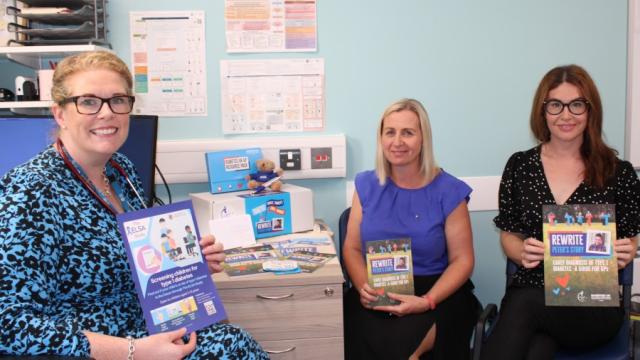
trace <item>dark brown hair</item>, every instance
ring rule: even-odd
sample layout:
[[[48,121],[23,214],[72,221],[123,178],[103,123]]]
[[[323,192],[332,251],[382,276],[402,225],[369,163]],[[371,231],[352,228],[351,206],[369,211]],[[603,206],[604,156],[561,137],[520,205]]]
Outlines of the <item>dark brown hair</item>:
[[[580,151],[585,167],[584,180],[587,185],[599,188],[604,187],[606,180],[613,176],[615,171],[617,152],[606,144],[603,139],[602,132],[603,113],[601,99],[595,83],[588,73],[581,67],[577,65],[567,65],[553,68],[544,76],[539,85],[534,96],[530,118],[530,126],[533,134],[540,143],[547,143],[550,139],[550,133],[545,116],[544,104],[549,92],[563,83],[568,83],[577,87],[581,94],[589,103],[587,122]]]

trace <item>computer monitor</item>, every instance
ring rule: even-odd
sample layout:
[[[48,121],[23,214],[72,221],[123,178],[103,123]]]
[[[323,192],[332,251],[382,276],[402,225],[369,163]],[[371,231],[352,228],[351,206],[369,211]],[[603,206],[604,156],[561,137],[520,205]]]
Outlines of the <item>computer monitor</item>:
[[[157,138],[158,116],[146,115],[130,115],[130,125],[129,134],[127,140],[119,150],[119,152],[127,156],[134,164],[140,176],[147,202],[147,206],[152,206],[155,198],[155,167]]]
[[[0,154],[0,176],[4,176],[7,172],[16,166],[25,162],[41,151],[52,142],[52,134],[55,127],[55,122],[51,116],[12,116],[0,115]]]
[[[52,116],[0,115],[0,170],[0,177],[14,167],[27,161],[52,143],[52,135],[56,125]],[[130,115],[129,137],[119,151],[128,157],[134,164],[140,176],[148,206],[152,206],[155,195],[155,187],[154,183],[158,117],[145,115]]]

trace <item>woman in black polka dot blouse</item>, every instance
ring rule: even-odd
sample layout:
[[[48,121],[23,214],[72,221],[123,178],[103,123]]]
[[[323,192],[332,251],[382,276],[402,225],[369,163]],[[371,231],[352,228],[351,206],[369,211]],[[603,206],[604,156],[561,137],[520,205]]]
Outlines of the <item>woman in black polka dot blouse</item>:
[[[614,244],[618,267],[623,268],[633,260],[640,230],[640,182],[631,164],[617,158],[617,152],[605,144],[602,134],[602,106],[598,90],[588,73],[580,66],[570,65],[553,68],[543,77],[534,97],[530,119],[531,131],[541,144],[531,149],[513,154],[508,161],[503,174],[499,194],[499,214],[493,221],[501,229],[500,238],[502,247],[507,257],[520,266],[502,301],[499,320],[482,351],[482,359],[552,359],[557,347],[580,349],[601,345],[615,336],[623,320],[623,307],[546,307],[544,297],[544,275],[543,270],[544,246],[542,240],[543,204],[615,204],[616,233],[618,238]]]

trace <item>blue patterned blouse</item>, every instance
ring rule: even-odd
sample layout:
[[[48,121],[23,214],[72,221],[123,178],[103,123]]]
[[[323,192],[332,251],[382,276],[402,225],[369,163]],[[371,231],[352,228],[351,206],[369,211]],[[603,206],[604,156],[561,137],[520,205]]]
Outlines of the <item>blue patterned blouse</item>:
[[[137,338],[147,335],[141,310],[137,298],[115,216],[99,203],[68,169],[55,149],[49,147],[30,161],[10,171],[0,181],[0,353],[13,354],[50,354],[80,356],[89,356],[90,346],[83,330],[122,337],[131,335]],[[213,355],[217,358],[267,358],[257,343],[245,332],[230,325],[215,325],[198,333],[198,349],[189,357],[195,359]],[[125,207],[135,211],[143,205],[117,170],[107,164],[107,174]],[[131,162],[121,154],[115,153],[113,158],[125,171],[141,193],[140,180]]]

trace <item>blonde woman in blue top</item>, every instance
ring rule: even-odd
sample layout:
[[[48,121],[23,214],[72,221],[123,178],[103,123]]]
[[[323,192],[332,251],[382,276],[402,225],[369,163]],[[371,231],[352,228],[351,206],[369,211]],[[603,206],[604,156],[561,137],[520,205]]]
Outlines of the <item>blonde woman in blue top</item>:
[[[377,157],[376,170],[359,173],[355,180],[356,190],[354,194],[343,252],[344,261],[354,286],[346,294],[345,315],[347,357],[354,359],[416,359],[429,353],[436,359],[468,359],[470,334],[475,320],[478,303],[471,291],[473,287],[469,280],[474,264],[472,237],[467,202],[471,189],[464,183],[438,167],[433,156],[430,127],[426,111],[416,99],[402,99],[390,105],[383,113],[377,132]],[[370,303],[376,299],[376,292],[368,285],[364,251],[367,241],[388,239],[402,237],[411,237],[415,295],[387,294],[391,298],[399,301],[399,305],[371,307]]]

